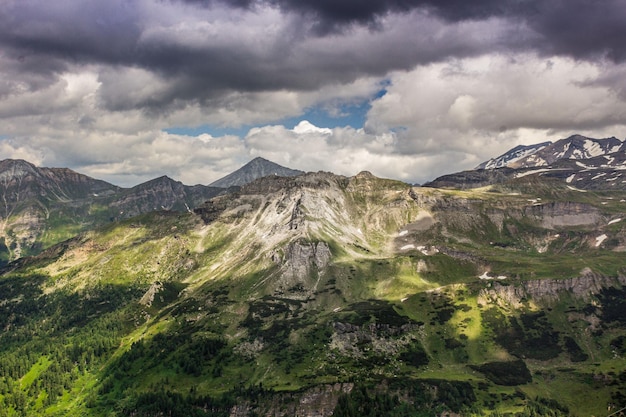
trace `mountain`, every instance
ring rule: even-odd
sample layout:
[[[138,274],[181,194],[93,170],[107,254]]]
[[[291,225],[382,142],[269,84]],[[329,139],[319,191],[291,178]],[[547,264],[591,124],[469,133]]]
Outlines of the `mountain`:
[[[579,135],[573,135],[568,138],[560,140],[541,149],[536,152],[521,159],[508,166],[515,168],[545,166],[562,159],[588,159],[617,152],[623,147],[624,143],[618,139],[614,137],[603,139],[597,139],[589,138]]]
[[[261,158],[256,158],[240,169],[208,186],[202,185],[188,186],[165,176],[154,179],[130,188],[123,188],[62,168],[40,168],[21,160],[10,160],[0,161],[0,190],[4,203],[0,211],[0,265],[23,256],[34,255],[51,245],[72,237],[79,233],[110,222],[133,217],[156,210],[191,211],[214,196],[235,190],[227,188],[240,186],[266,175],[290,176],[301,175],[302,171],[292,170]]]
[[[548,141],[534,145],[520,145],[508,151],[499,157],[491,159],[477,166],[475,169],[492,169],[504,167],[517,168],[529,168],[550,165],[559,160],[564,159],[589,159],[599,156],[606,155],[626,150],[626,143],[614,137],[602,139],[596,139],[585,137],[581,135],[573,135],[567,138],[559,140],[553,143]]]
[[[198,185],[188,186],[166,177],[158,178],[128,189],[124,189],[65,168],[39,168],[23,160],[0,160],[0,192],[3,204],[0,208],[0,265],[23,256],[34,255],[53,244],[72,237],[81,232],[115,220],[132,217],[155,210],[192,210],[213,196],[226,192],[221,188]]]
[[[209,186],[225,188],[244,185],[262,177],[273,175],[285,177],[297,176],[303,174],[303,171],[295,170],[284,167],[260,157],[257,157],[239,169],[216,181],[210,184]]]
[[[558,181],[572,188],[583,190],[626,190],[626,180],[623,176],[626,169],[626,143],[615,138],[599,139],[592,139],[577,135],[553,143],[547,142],[527,147],[517,147],[497,158],[492,159],[480,165],[477,169],[444,175],[424,185],[435,188],[453,188],[466,189],[496,185],[517,187],[526,182],[532,182],[538,177]]]
[[[0,183],[3,196],[5,217],[20,203],[34,199],[42,202],[56,200],[66,201],[87,198],[96,194],[108,195],[117,192],[120,188],[102,181],[94,179],[65,168],[37,168],[32,164],[23,160],[9,160],[0,161]]]
[[[110,215],[116,218],[128,218],[152,211],[164,210],[189,211],[197,207],[216,195],[224,193],[223,188],[201,185],[187,186],[166,176],[162,176],[122,191],[109,200],[108,204]]]
[[[36,253],[43,247],[72,236],[79,230],[86,210],[85,205],[87,201],[99,201],[120,192],[120,188],[102,181],[91,178],[68,169],[50,168],[38,168],[24,160],[2,160],[0,164],[0,191],[3,203],[0,209],[0,263],[26,255]]]
[[[7,415],[156,416],[212,416],[491,415],[497,414],[568,416],[605,415],[626,406],[626,294],[624,190],[581,193],[560,182],[533,175],[528,191],[506,192],[493,188],[462,191],[416,187],[363,172],[351,178],[320,172],[291,177],[267,176],[213,198],[191,212],[157,211],[106,225],[4,266],[0,275],[0,407]]]

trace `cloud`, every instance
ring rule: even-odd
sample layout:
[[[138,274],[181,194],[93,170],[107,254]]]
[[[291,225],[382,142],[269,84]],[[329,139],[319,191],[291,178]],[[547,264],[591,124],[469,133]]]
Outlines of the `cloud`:
[[[537,0],[531,8],[525,8],[523,14],[530,28],[542,36],[542,42],[532,45],[546,55],[566,55],[577,59],[594,60],[605,58],[620,63],[626,61],[626,45],[622,40],[626,38],[626,9],[622,0],[595,1],[591,0],[561,0],[543,1]]]
[[[236,0],[232,1],[224,0],[224,3],[249,8],[265,4],[277,5],[281,10],[306,16],[315,21],[318,34],[323,34],[344,29],[355,24],[364,25],[374,29],[379,28],[380,20],[391,14],[402,14],[412,11],[425,11],[448,22],[456,23],[464,21],[483,21],[492,18],[503,18],[510,22],[523,22],[539,36],[529,43],[533,38],[529,33],[524,39],[526,46],[543,51],[547,54],[562,54],[577,58],[589,59],[605,56],[616,62],[623,62],[626,58],[626,47],[622,41],[626,36],[626,10],[621,0],[596,1],[592,0],[479,0],[475,1],[455,0],[351,0],[344,1],[321,0]],[[217,1],[189,0],[193,3],[213,4]],[[511,46],[517,44],[513,38],[507,40]]]
[[[0,13],[0,45],[4,51],[1,68],[8,79],[17,80],[31,92],[48,88],[56,83],[62,75],[88,66],[97,72],[101,83],[100,104],[110,111],[142,110],[152,118],[199,107],[208,112],[226,110],[233,99],[247,101],[251,95],[286,92],[305,93],[328,87],[354,83],[364,77],[385,77],[390,71],[411,70],[417,66],[497,52],[537,50],[543,57],[562,54],[580,58],[607,57],[621,63],[624,57],[625,13],[618,0],[595,2],[589,0],[551,1],[485,0],[481,1],[385,0],[315,1],[311,0],[207,1],[159,1],[151,0],[123,1],[73,0],[54,2],[8,0]],[[315,27],[342,28],[318,33]],[[11,87],[0,85],[0,95]]]
[[[29,89],[36,90],[55,83],[60,75],[81,67],[97,68],[102,84],[102,105],[111,111],[142,109],[152,115],[175,111],[194,105],[211,108],[220,106],[224,98],[237,94],[287,91],[308,92],[329,86],[354,83],[362,77],[384,77],[390,70],[407,70],[418,64],[441,60],[451,55],[462,56],[476,55],[500,46],[498,38],[513,38],[519,28],[506,22],[488,21],[449,25],[419,10],[406,14],[387,14],[380,18],[377,30],[358,25],[346,31],[329,33],[323,36],[310,36],[315,22],[293,14],[287,4],[255,3],[255,8],[241,9],[236,13],[220,2],[211,2],[210,8],[173,2],[141,0],[130,2],[120,0],[109,2],[74,0],[54,3],[34,1],[10,1],[0,16],[0,45],[7,51],[5,59],[13,63],[7,73],[27,84]],[[380,5],[364,3],[364,11],[380,9]],[[39,74],[38,84],[25,77]],[[296,8],[307,6],[292,4]]]
[[[348,175],[366,169],[380,175],[419,183],[448,172],[471,167],[514,146],[580,133],[595,137],[624,135],[626,92],[626,11],[621,0],[477,0],[134,0],[66,0],[58,3],[38,0],[4,0],[0,16],[0,157],[22,157],[47,166],[65,166],[127,186],[164,174],[189,183],[209,183],[259,155],[291,167],[306,170],[324,169]],[[336,118],[356,102],[362,109],[371,106],[364,126],[341,127],[300,124],[295,130],[283,125],[318,110]],[[241,136],[177,135],[165,132],[200,126],[251,129]]]
[[[496,54],[419,67],[409,72],[396,73],[392,78],[386,95],[374,101],[369,115],[372,125],[381,124],[377,129],[390,129],[402,127],[420,130],[431,127],[445,127],[461,132],[466,132],[472,129],[497,132],[503,130],[523,128],[544,129],[587,129],[626,122],[626,102],[606,83],[604,64],[579,62],[566,58],[545,59],[535,54],[502,55]]]
[[[409,72],[400,72],[392,75],[386,94],[372,103],[366,127],[373,132],[398,131],[397,151],[404,154],[435,154],[450,151],[466,155],[467,163],[474,161],[480,162],[522,143],[537,143],[549,136],[561,138],[577,132],[595,137],[599,137],[624,134],[626,125],[626,101],[612,88],[613,84],[606,81],[604,64],[585,63],[566,58],[546,59],[534,54],[501,55],[497,54],[424,66]],[[472,166],[460,164],[459,168],[466,169]]]

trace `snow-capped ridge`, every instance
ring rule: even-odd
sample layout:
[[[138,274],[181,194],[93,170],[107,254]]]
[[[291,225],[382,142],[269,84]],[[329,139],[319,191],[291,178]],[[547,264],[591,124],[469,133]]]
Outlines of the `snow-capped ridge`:
[[[489,160],[478,165],[475,169],[493,169],[507,166],[523,158],[530,156],[535,153],[553,143],[549,141],[533,145],[518,145],[500,156]]]
[[[523,145],[517,146],[500,156],[489,160],[479,165],[476,169],[492,169],[504,167],[517,168],[523,168],[544,167],[552,164],[562,159],[584,160],[626,151],[626,142],[620,140],[614,137],[599,139],[586,137],[581,135],[576,134],[567,138],[559,140],[555,142],[545,142],[534,145],[523,146]]]

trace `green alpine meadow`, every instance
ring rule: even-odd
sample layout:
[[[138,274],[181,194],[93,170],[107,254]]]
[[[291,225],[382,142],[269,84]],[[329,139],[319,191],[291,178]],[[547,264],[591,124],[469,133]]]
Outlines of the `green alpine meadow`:
[[[33,205],[52,214],[18,244],[25,256],[15,256],[16,245],[5,247],[0,286],[0,417],[75,416],[548,416],[609,416],[626,408],[626,189],[622,187],[576,187],[576,183],[529,169],[470,187],[461,183],[443,186],[417,186],[376,177],[366,171],[350,177],[323,172],[264,177],[198,198],[181,210],[148,207],[128,216],[113,212],[111,201],[127,201],[132,192],[107,188],[107,201],[86,194],[59,202],[50,197]],[[19,206],[3,219],[3,231],[20,210]]]

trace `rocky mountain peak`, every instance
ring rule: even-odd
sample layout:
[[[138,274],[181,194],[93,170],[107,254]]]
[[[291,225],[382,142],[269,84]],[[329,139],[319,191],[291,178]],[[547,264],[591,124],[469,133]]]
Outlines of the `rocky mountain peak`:
[[[210,184],[210,186],[215,187],[227,188],[234,186],[241,186],[249,183],[259,178],[270,176],[291,177],[300,175],[305,172],[302,171],[290,169],[260,157],[257,157],[252,160],[239,169]]]
[[[576,134],[567,138],[561,139],[555,142],[545,142],[534,145],[519,145],[508,151],[496,158],[493,158],[477,166],[476,169],[492,169],[504,167],[517,168],[529,168],[549,165],[563,159],[567,159],[582,160],[610,154],[626,150],[625,143],[614,137],[601,139],[591,138]]]
[[[165,175],[158,177],[148,181],[140,184],[130,189],[148,189],[156,187],[169,187],[174,188],[178,186],[184,186],[181,182],[175,180]]]
[[[0,161],[0,179],[5,181],[17,178],[21,178],[30,175],[37,175],[37,168],[32,164],[28,162],[23,160],[18,160],[8,159],[6,160]]]
[[[603,155],[607,155],[618,151],[623,144],[620,140],[613,137],[601,139],[590,138],[580,135],[573,135],[567,138],[559,140],[543,148],[539,149],[535,152],[508,165],[514,168],[523,168],[543,166],[549,165],[562,159],[571,159],[580,160],[587,159]]]

